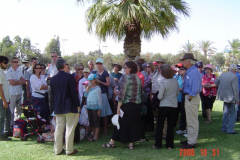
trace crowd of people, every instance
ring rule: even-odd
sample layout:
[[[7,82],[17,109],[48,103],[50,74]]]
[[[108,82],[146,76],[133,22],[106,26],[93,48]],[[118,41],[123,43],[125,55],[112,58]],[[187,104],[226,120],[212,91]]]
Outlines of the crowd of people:
[[[23,65],[19,66],[20,60],[16,57],[12,57],[9,62],[8,57],[0,56],[0,141],[10,141],[11,128],[16,120],[20,119],[22,111],[21,104],[28,100],[37,100],[40,107],[39,112],[39,116],[45,119],[48,124],[52,123],[53,126],[50,133],[43,136],[54,140],[54,151],[56,155],[63,154],[63,137],[65,133],[66,154],[71,155],[79,152],[73,147],[75,131],[80,132],[81,136],[86,136],[88,141],[97,141],[99,137],[101,125],[103,126],[103,134],[107,135],[111,117],[115,114],[119,115],[117,125],[114,129],[110,141],[101,146],[105,148],[115,148],[115,141],[128,144],[129,149],[134,149],[134,142],[143,142],[148,141],[145,136],[145,132],[150,131],[155,131],[155,142],[151,148],[158,149],[162,148],[162,141],[166,140],[166,148],[170,150],[174,148],[174,128],[179,122],[179,129],[175,134],[183,134],[188,139],[185,141],[181,141],[181,149],[196,148],[199,129],[198,113],[200,100],[202,105],[202,115],[206,120],[205,124],[212,123],[211,114],[214,102],[216,98],[224,102],[223,111],[222,131],[228,134],[238,134],[234,130],[236,120],[239,120],[239,114],[236,110],[236,105],[239,106],[239,100],[240,74],[236,73],[237,69],[237,64],[231,64],[228,72],[224,73],[218,77],[214,73],[214,67],[210,64],[203,65],[201,61],[197,62],[193,54],[187,53],[180,59],[181,63],[171,66],[166,63],[166,59],[159,57],[153,62],[146,62],[138,55],[134,61],[126,61],[123,65],[116,63],[113,64],[113,71],[109,72],[102,58],[98,58],[94,61],[90,60],[87,66],[80,64],[75,64],[73,67],[75,71],[71,73],[69,64],[63,59],[58,57],[57,53],[52,53],[51,58],[52,62],[49,66],[47,72],[45,64],[39,64],[37,58],[32,58],[30,69],[28,60],[22,60]],[[50,114],[54,115],[54,123],[50,118]],[[7,70],[8,61],[12,66]],[[156,129],[154,121],[156,119]],[[87,132],[82,133],[83,129]]]

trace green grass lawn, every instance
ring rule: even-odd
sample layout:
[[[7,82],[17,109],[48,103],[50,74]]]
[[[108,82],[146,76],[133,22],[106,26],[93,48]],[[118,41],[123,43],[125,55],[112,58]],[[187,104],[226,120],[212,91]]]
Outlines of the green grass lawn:
[[[79,151],[78,153],[72,156],[60,155],[56,156],[53,151],[53,142],[37,143],[36,136],[30,136],[27,141],[22,141],[17,138],[13,138],[13,140],[9,142],[0,142],[0,160],[11,160],[15,159],[19,160],[36,159],[101,159],[136,159],[140,160],[157,159],[165,159],[169,160],[174,159],[201,159],[238,160],[240,159],[240,134],[236,135],[229,135],[225,133],[221,132],[222,106],[222,101],[216,101],[214,105],[212,115],[212,119],[213,123],[205,124],[205,119],[201,115],[201,108],[199,111],[199,116],[200,128],[199,135],[197,143],[197,148],[190,150],[180,150],[180,141],[187,139],[179,135],[175,135],[175,148],[172,150],[168,150],[165,148],[158,150],[151,148],[154,142],[154,138],[150,137],[151,133],[146,133],[149,142],[140,143],[136,143],[133,150],[126,149],[127,144],[116,143],[117,148],[111,149],[106,149],[101,147],[101,145],[107,143],[111,136],[111,132],[107,135],[102,135],[101,133],[99,140],[94,142],[90,142],[85,139],[82,141],[74,145]],[[236,123],[235,131],[240,132],[240,122]],[[215,150],[215,156],[212,155]],[[109,131],[113,130],[110,127]]]

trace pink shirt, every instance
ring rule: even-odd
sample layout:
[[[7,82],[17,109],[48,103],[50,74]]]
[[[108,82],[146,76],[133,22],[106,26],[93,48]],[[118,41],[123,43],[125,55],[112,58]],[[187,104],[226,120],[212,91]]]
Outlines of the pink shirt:
[[[211,74],[209,78],[207,75],[207,74],[203,76],[202,79],[202,85],[207,84],[214,84],[214,82],[216,79],[216,75],[212,74]],[[216,87],[206,88],[203,87],[203,95],[206,96],[210,96],[208,95],[215,96],[216,96],[217,92],[217,88]]]

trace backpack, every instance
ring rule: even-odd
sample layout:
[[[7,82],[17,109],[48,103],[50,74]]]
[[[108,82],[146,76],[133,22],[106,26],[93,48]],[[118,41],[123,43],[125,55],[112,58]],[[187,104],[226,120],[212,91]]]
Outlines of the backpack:
[[[27,125],[27,121],[20,119],[16,121],[15,120],[13,127],[13,137],[17,138],[21,138],[25,136],[23,135],[27,133],[27,127],[26,129]]]

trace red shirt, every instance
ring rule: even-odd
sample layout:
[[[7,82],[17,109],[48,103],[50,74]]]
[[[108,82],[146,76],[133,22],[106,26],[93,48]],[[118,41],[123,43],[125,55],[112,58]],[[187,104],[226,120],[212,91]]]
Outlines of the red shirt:
[[[142,89],[144,87],[144,83],[145,79],[144,75],[140,72],[138,72],[137,75],[139,77],[142,82]]]
[[[202,79],[202,85],[207,84],[214,84],[214,82],[216,79],[216,75],[212,74],[211,74],[209,78],[207,74],[203,76]],[[216,87],[206,88],[203,87],[203,95],[206,96],[211,96],[209,95],[213,96],[216,96],[217,92],[217,88]]]

